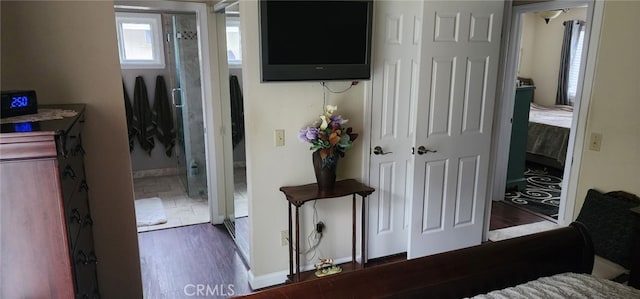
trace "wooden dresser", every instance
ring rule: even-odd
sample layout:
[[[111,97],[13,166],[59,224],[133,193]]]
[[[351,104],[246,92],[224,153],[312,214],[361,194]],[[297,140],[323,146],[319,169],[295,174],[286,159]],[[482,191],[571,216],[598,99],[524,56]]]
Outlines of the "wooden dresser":
[[[97,258],[94,250],[92,228],[93,223],[88,202],[88,186],[85,175],[81,133],[84,121],[84,104],[42,106],[38,109],[53,108],[78,111],[76,116],[62,119],[16,124],[2,124],[0,138],[0,298],[99,298],[96,270]]]

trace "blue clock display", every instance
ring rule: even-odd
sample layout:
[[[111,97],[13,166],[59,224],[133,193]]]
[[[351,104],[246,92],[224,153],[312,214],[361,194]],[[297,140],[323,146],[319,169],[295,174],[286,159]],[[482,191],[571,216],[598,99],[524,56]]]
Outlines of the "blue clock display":
[[[29,100],[27,96],[15,96],[17,97],[13,97],[11,102],[10,107],[12,109],[19,108],[23,108],[28,106],[29,104]]]
[[[31,114],[37,114],[37,101],[36,94],[34,90],[8,90],[1,92],[1,97],[0,106],[1,112],[0,117],[3,118],[22,115]]]

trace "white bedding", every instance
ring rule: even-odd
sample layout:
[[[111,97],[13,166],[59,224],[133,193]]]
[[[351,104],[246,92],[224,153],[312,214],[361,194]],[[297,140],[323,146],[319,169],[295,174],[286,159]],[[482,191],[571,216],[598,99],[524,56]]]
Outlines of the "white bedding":
[[[554,106],[545,106],[533,103],[531,103],[529,117],[529,121],[559,127],[567,128],[571,128],[571,125],[573,113],[573,107],[571,106],[558,105]]]
[[[473,297],[479,299],[502,299],[525,298],[601,298],[640,298],[640,290],[611,281],[594,277],[590,275],[571,273],[564,273],[549,277],[545,277],[516,286]]]

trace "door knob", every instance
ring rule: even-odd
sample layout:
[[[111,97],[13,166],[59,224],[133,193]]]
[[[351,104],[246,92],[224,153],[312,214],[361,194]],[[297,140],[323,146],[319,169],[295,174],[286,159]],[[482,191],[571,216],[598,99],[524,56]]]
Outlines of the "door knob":
[[[428,149],[423,146],[419,146],[417,151],[419,155],[422,155],[428,153],[434,153],[438,151],[436,150],[434,150]]]
[[[375,146],[373,152],[376,155],[384,155],[392,153],[393,152],[384,152],[382,148],[383,147],[378,146]]]

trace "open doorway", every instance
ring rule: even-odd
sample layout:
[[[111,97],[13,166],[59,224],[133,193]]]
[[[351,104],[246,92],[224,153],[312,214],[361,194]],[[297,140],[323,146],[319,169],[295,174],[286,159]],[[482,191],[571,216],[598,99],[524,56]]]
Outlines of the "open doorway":
[[[198,52],[199,44],[196,14],[170,11],[143,11],[116,9],[116,20],[124,91],[127,95],[124,102],[130,112],[128,119],[131,161],[134,180],[135,204],[138,232],[142,232],[210,222],[207,180],[204,126],[204,113],[202,97],[202,83],[200,79],[200,58]]]
[[[503,219],[501,223],[490,223],[489,239],[494,241],[509,237],[550,229],[571,221],[564,211],[571,208],[575,199],[568,200],[568,188],[573,165],[572,152],[581,150],[581,142],[575,142],[577,127],[581,113],[582,91],[589,44],[589,35],[593,18],[593,2],[552,2],[516,6],[513,10],[506,65],[501,119],[499,124],[501,141],[497,146],[497,161],[492,204],[492,220]]]
[[[574,103],[580,100],[576,95],[584,38],[584,30],[587,11],[587,7],[576,7],[552,11],[551,16],[558,14],[555,18],[549,19],[539,12],[523,13],[522,18],[520,50],[516,92],[512,125],[507,182],[507,192],[505,202],[523,208],[544,218],[557,222],[562,188],[563,173],[566,162],[566,154],[574,111]],[[563,58],[568,58],[569,63],[561,63]],[[565,78],[565,74],[569,75],[564,84]],[[567,55],[562,51],[568,51]]]
[[[224,166],[217,161],[222,151],[222,136],[210,128],[221,127],[222,120],[213,112],[220,110],[220,94],[212,92],[219,89],[219,80],[211,66],[218,58],[210,50],[210,35],[208,10],[206,4],[168,1],[116,1],[113,8],[118,13],[126,13],[138,16],[147,15],[153,20],[145,23],[136,18],[116,20],[118,35],[123,37],[123,24],[127,23],[128,38],[134,37],[129,49],[131,65],[123,68],[123,86],[129,99],[124,98],[127,108],[127,121],[133,155],[143,156],[142,162],[149,162],[156,158],[161,161],[160,166],[143,164],[144,168],[136,164],[136,157],[132,158],[132,169],[139,172],[136,177],[152,175],[171,176],[171,180],[163,180],[142,188],[142,196],[159,195],[169,189],[175,194],[180,192],[191,200],[195,199],[203,209],[193,210],[202,218],[192,217],[191,223],[208,222],[214,224],[222,224],[223,220],[219,212],[226,189],[221,181]],[[146,101],[138,101],[143,108],[134,107],[136,97],[145,98],[135,93],[137,80],[139,85],[138,92],[147,96]],[[164,95],[158,103],[164,103],[163,110],[153,106],[156,102],[156,94]],[[136,109],[146,111],[135,118]],[[170,116],[174,128],[166,126]],[[164,210],[163,202],[153,210]],[[182,199],[174,199],[174,203],[169,202],[169,208]],[[125,48],[121,46],[119,50],[121,59]],[[125,75],[131,66],[132,74]],[[182,225],[189,225],[186,220]],[[155,92],[157,85],[159,92]]]
[[[228,108],[220,100],[224,97],[223,90],[228,90],[227,79],[218,75],[223,73],[218,64],[219,60],[217,33],[219,18],[203,3],[164,1],[115,1],[115,12],[156,15],[159,20],[152,26],[145,26],[139,22],[130,22],[138,41],[133,46],[136,54],[151,52],[151,58],[156,58],[154,48],[156,42],[161,45],[164,64],[134,55],[136,63],[144,65],[152,75],[150,79],[145,78],[140,69],[134,70],[133,81],[139,76],[147,83],[149,111],[155,106],[157,92],[154,83],[159,74],[166,80],[165,112],[173,117],[174,124],[173,147],[167,147],[164,139],[157,136],[157,127],[150,130],[147,137],[155,143],[149,152],[137,138],[133,138],[133,153],[141,155],[144,161],[157,155],[166,163],[163,170],[142,170],[161,176],[152,178],[156,182],[140,182],[136,176],[134,187],[137,191],[136,198],[143,196],[159,196],[160,206],[154,210],[163,211],[168,219],[163,229],[149,228],[138,234],[142,279],[145,297],[181,297],[183,293],[188,296],[185,282],[196,282],[203,285],[233,286],[237,294],[250,292],[246,275],[240,274],[247,269],[223,224],[223,215],[226,193],[233,193],[226,184],[224,156],[228,152],[225,147],[232,147],[223,138],[222,126],[224,116],[218,113]],[[172,225],[169,210],[174,209],[195,214],[177,225]],[[131,77],[124,76],[123,83],[133,100],[135,86],[126,86]],[[157,36],[145,29],[153,26],[165,29]],[[173,279],[176,273],[183,279]],[[166,73],[156,74],[161,68]],[[174,201],[164,199],[165,194]],[[227,271],[232,268],[241,272]],[[164,133],[172,131],[161,128]],[[136,164],[136,156],[131,159]],[[132,164],[134,172],[138,169]],[[155,121],[152,110],[151,118]]]

